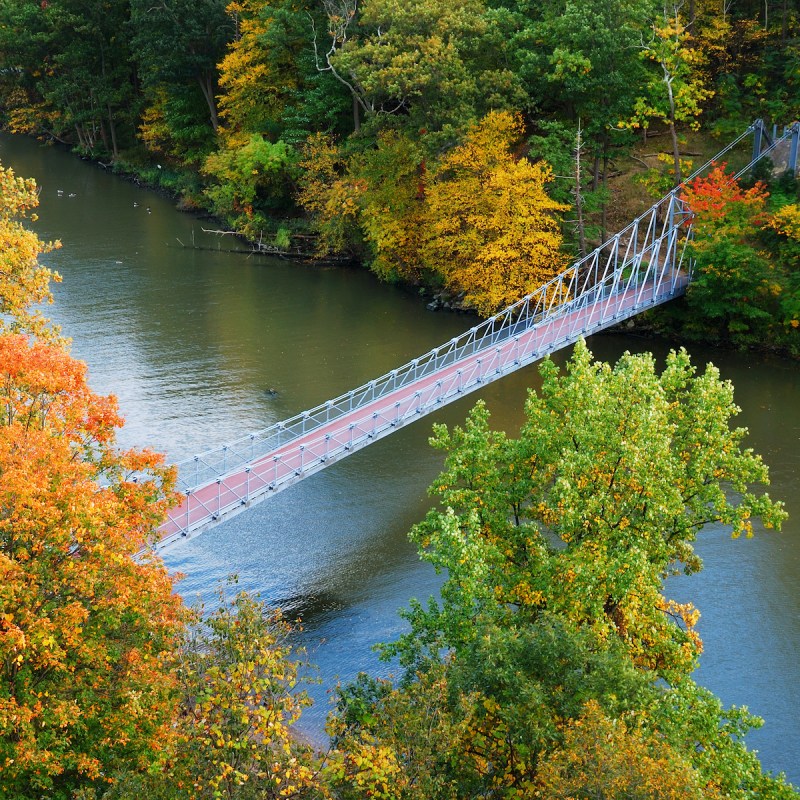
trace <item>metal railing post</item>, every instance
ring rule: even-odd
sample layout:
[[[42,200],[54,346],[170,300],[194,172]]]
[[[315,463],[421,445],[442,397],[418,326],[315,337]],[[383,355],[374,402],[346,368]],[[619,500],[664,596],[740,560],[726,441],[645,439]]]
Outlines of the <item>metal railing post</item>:
[[[788,169],[793,175],[797,173],[798,169],[798,151],[800,144],[800,122],[795,122],[792,127],[790,146],[790,152],[788,162]]]

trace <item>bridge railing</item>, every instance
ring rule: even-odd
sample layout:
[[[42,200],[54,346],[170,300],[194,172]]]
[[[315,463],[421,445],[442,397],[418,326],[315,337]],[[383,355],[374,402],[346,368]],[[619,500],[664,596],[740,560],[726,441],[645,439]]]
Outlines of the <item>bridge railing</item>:
[[[178,463],[179,489],[186,491],[214,481],[343,416],[458,362],[487,350],[544,322],[594,304],[601,313],[603,303],[610,307],[614,297],[621,293],[657,291],[666,284],[677,285],[684,265],[684,246],[691,233],[691,213],[679,196],[682,184],[663,197],[614,236],[535,291],[446,343],[359,387],[285,420]],[[711,160],[694,172],[687,181],[702,173],[722,158],[761,124],[757,121]],[[796,129],[791,128],[755,156],[741,174],[771,152]]]
[[[286,420],[207,452],[179,464],[179,487],[185,490],[210,482],[271,452],[288,443],[360,408],[467,358],[485,351],[547,320],[604,300],[610,301],[612,295],[652,281],[654,272],[666,264],[665,253],[674,249],[675,233],[653,237],[657,229],[649,219],[639,235],[639,250],[632,255],[630,242],[624,249],[616,237],[604,257],[598,252],[574,265],[530,295],[443,345],[349,392]]]

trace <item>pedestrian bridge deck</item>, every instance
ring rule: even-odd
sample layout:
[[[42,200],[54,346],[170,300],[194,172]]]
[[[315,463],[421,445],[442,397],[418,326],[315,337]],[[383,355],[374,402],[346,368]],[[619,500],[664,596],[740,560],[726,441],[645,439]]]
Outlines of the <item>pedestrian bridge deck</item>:
[[[676,188],[622,231],[536,291],[487,320],[428,353],[348,393],[289,419],[178,464],[180,489],[185,497],[160,528],[157,548],[161,550],[197,534],[456,399],[579,340],[683,294],[691,279],[691,265],[684,255],[692,230],[692,217]],[[780,137],[769,138],[759,120],[715,157],[715,162],[752,132],[756,141],[753,159],[739,174],[783,144],[793,147],[795,169],[800,126],[797,122]]]

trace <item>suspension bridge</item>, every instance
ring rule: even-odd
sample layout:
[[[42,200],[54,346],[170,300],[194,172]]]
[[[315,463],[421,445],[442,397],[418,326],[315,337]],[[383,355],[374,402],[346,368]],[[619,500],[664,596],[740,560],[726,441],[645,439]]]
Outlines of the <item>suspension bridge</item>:
[[[178,464],[178,487],[185,499],[169,513],[154,546],[160,551],[192,537],[455,400],[576,341],[684,294],[693,274],[686,247],[692,236],[692,215],[681,198],[679,185],[609,240],[531,294],[455,338],[400,367],[323,404]],[[686,181],[706,171],[747,137],[753,136],[753,159],[736,175],[737,179],[764,158],[772,157],[787,169],[797,171],[800,122],[784,129],[781,135],[758,120]]]

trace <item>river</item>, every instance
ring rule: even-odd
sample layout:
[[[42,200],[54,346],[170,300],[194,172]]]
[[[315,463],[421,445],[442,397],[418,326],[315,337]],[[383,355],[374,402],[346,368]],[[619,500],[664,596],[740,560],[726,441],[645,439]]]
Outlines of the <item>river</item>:
[[[202,233],[203,221],[177,211],[170,201],[57,149],[20,138],[0,136],[0,161],[41,186],[38,235],[62,240],[63,248],[43,259],[63,275],[48,313],[73,341],[72,354],[88,362],[93,389],[117,395],[127,423],[119,438],[124,446],[153,446],[175,461],[313,406],[409,360],[474,324],[470,317],[427,312],[418,296],[378,283],[361,270],[294,265],[279,260],[183,247],[193,242],[215,248],[232,245]],[[535,367],[520,371],[333,466],[167,554],[168,566],[186,575],[178,589],[189,600],[209,595],[227,575],[304,622],[298,640],[318,668],[322,683],[310,688],[316,703],[300,723],[310,737],[320,737],[331,687],[363,670],[385,674],[372,649],[374,642],[391,640],[404,627],[396,612],[412,597],[423,599],[436,592],[440,579],[418,557],[406,534],[431,505],[425,489],[441,467],[441,455],[426,445],[432,421],[459,423],[479,395],[489,404],[495,425],[511,432],[519,425],[526,389],[539,383]],[[729,704],[744,705],[765,719],[765,726],[747,737],[766,769],[783,772],[800,785],[800,373],[796,362],[690,347],[695,364],[713,361],[735,385],[741,423],[751,428],[749,443],[771,467],[771,495],[785,500],[791,516],[782,533],[756,531],[755,539],[732,541],[726,531],[710,526],[697,544],[706,566],[700,575],[672,580],[670,592],[680,600],[692,600],[703,612],[699,628],[706,646],[696,678]],[[666,353],[668,344],[624,335],[599,335],[588,342],[596,357],[614,361],[624,350]]]

